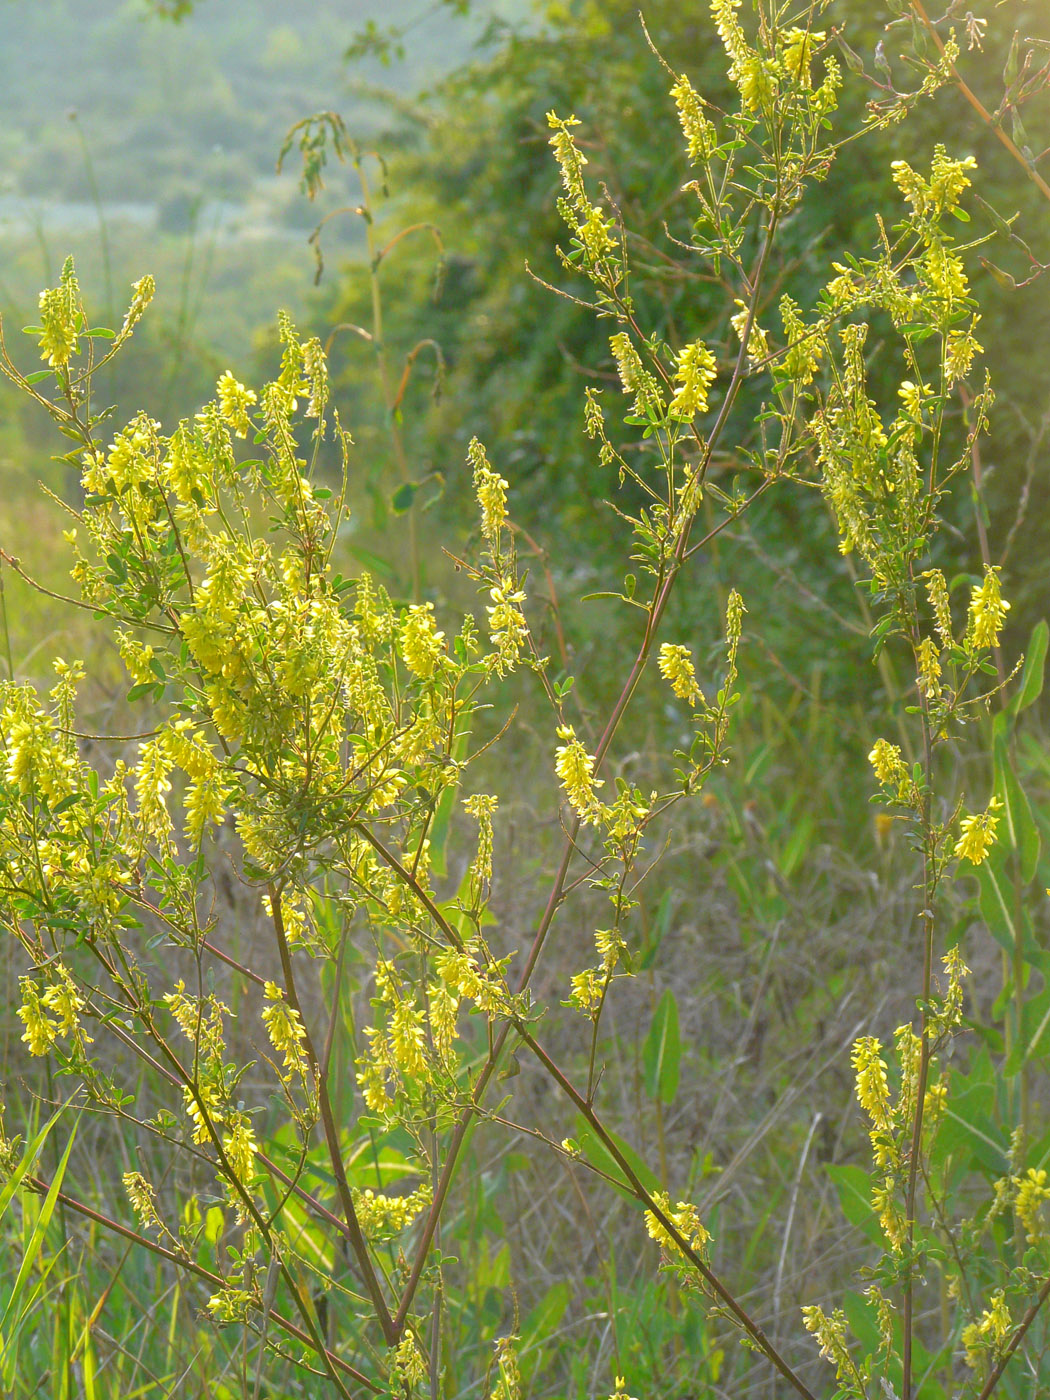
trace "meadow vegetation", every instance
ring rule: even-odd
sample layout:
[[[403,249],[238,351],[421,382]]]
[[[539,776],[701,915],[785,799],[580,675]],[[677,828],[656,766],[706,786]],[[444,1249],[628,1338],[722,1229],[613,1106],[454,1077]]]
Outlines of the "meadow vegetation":
[[[1043,699],[1046,522],[1039,503],[1047,378],[1032,341],[1045,296],[1037,221],[1048,210],[1039,152],[1050,42],[1012,30],[1009,5],[981,17],[894,0],[885,16],[855,4],[715,0],[700,13],[657,0],[643,16],[585,0],[506,32],[414,107],[375,152],[333,111],[296,114],[279,160],[299,164],[322,292],[303,327],[277,313],[274,333],[187,413],[171,415],[148,326],[155,278],[141,273],[108,324],[70,257],[23,335],[5,322],[0,367],[23,406],[4,451],[42,457],[43,497],[4,519],[0,903],[6,977],[0,1191],[0,1387],[11,1397],[606,1397],[788,1396],[910,1400],[1033,1396],[1050,1384],[1048,778]],[[371,25],[351,51],[387,57],[412,34]],[[341,267],[337,250],[351,223],[366,258]],[[192,25],[198,6],[153,6]]]

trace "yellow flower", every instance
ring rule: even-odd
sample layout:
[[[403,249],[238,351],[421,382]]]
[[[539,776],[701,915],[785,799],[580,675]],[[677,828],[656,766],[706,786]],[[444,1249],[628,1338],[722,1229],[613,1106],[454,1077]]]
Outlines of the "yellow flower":
[[[983,1357],[988,1352],[997,1350],[1007,1337],[1011,1327],[1011,1317],[1001,1289],[991,1297],[989,1308],[982,1312],[980,1319],[964,1328],[960,1336],[965,1350],[967,1364],[974,1370],[983,1366]]]
[[[600,206],[591,206],[584,221],[580,223],[576,231],[576,236],[583,245],[591,263],[597,262],[607,253],[613,250],[617,245],[610,235],[610,230],[613,226],[612,221],[606,219]]]
[[[42,290],[39,299],[39,307],[41,315],[40,354],[53,367],[64,367],[78,350],[77,324],[80,314],[80,296],[72,258],[68,258],[64,266],[59,287]]]
[[[396,1006],[391,1019],[389,1041],[395,1063],[402,1073],[411,1078],[422,1078],[426,1076],[427,1065],[424,1052],[425,1040],[422,1010],[403,998]]]
[[[954,847],[954,853],[957,858],[969,860],[973,865],[981,865],[995,841],[996,831],[999,819],[997,812],[1002,806],[1001,800],[993,797],[985,813],[969,815],[963,818],[960,828],[960,835]]]
[[[1014,1179],[1017,1185],[1017,1194],[1015,1200],[1015,1211],[1025,1228],[1027,1242],[1035,1244],[1045,1235],[1045,1225],[1041,1217],[1040,1208],[1044,1201],[1050,1200],[1050,1186],[1048,1186],[1048,1174],[1046,1170],[1029,1168],[1024,1178]]]
[[[850,1357],[846,1337],[846,1320],[844,1311],[835,1309],[829,1318],[819,1306],[812,1305],[802,1308],[804,1326],[818,1341],[821,1356],[834,1364],[839,1382],[854,1378],[856,1369]]]
[[[223,1139],[223,1147],[232,1169],[239,1183],[245,1187],[249,1184],[254,1173],[254,1160],[258,1149],[250,1122],[244,1114],[238,1114],[233,1117],[232,1126]]]
[[[752,322],[748,338],[747,353],[752,366],[769,355],[769,349],[767,332],[759,325],[756,317]],[[738,338],[742,341],[751,308],[742,300],[736,299],[734,304],[739,308],[730,318],[730,324]]]
[[[305,1031],[298,1013],[286,1003],[282,989],[272,982],[266,982],[264,993],[270,1004],[262,1012],[262,1018],[272,1045],[277,1053],[283,1055],[286,1070],[297,1070],[301,1075],[306,1071],[301,1045],[305,1037]]]
[[[585,823],[596,824],[600,814],[600,807],[595,790],[603,784],[593,777],[594,759],[576,737],[572,726],[560,726],[557,731],[558,737],[565,741],[556,750],[555,770],[562,784],[572,808]]]
[[[947,583],[941,569],[932,569],[925,573],[927,596],[934,614],[937,631],[943,645],[950,648],[953,644],[953,628]]]
[[[661,675],[669,682],[676,697],[688,701],[694,706],[698,703],[703,703],[703,695],[696,681],[694,665],[688,648],[681,644],[663,643],[660,648],[658,666]]]
[[[473,481],[476,497],[482,512],[482,534],[487,541],[495,545],[506,517],[508,482],[492,470],[482,445],[475,436],[468,446],[467,459],[473,470]]]
[[[444,633],[437,630],[433,617],[433,603],[411,605],[401,629],[401,651],[406,665],[418,678],[427,679],[432,676],[439,659],[443,654]]]
[[[678,387],[668,411],[670,416],[681,421],[689,421],[696,415],[706,413],[708,408],[708,391],[717,374],[717,367],[714,355],[702,341],[697,341],[683,347],[678,356],[675,377]]]
[[[406,1394],[413,1385],[421,1385],[427,1381],[427,1369],[423,1358],[411,1333],[407,1332],[393,1352],[392,1362]]]
[[[226,371],[217,382],[216,393],[221,416],[238,437],[245,437],[252,427],[246,410],[257,402],[257,395],[240,383],[230,371]]]
[[[130,1172],[123,1175],[123,1183],[131,1205],[142,1227],[146,1229],[160,1229],[161,1225],[154,1201],[154,1190],[151,1184],[140,1172]]]
[[[520,606],[526,600],[526,594],[511,577],[505,577],[489,591],[493,606],[486,608],[492,641],[497,650],[496,669],[502,675],[505,669],[515,667],[528,634],[527,622]]]
[[[1011,605],[1001,598],[998,566],[987,566],[982,584],[972,588],[967,633],[967,640],[973,648],[993,648],[998,645],[1000,632]]]
[[[931,638],[922,638],[918,651],[918,685],[922,694],[928,698],[935,697],[941,693],[939,654],[938,648]]]
[[[876,1037],[860,1037],[852,1048],[851,1060],[856,1076],[856,1094],[858,1101],[871,1120],[874,1127],[882,1133],[891,1129],[890,1102],[886,1066],[881,1053],[881,1044]]]
[[[808,89],[811,84],[810,66],[813,47],[824,43],[826,38],[825,31],[809,31],[798,28],[791,28],[784,35],[783,61],[786,72],[794,81]]]
[[[199,1144],[209,1143],[212,1139],[209,1123],[213,1126],[218,1126],[222,1120],[219,1110],[219,1094],[214,1085],[202,1084],[196,1096],[189,1085],[182,1085],[182,1095],[187,1112],[193,1124],[192,1142]]]
[[[868,756],[868,759],[874,770],[879,783],[886,786],[898,783],[905,774],[905,768],[899,746],[890,743],[884,739],[878,738]]]
[[[631,412],[633,416],[662,417],[663,403],[655,378],[645,369],[638,352],[627,333],[621,331],[610,337],[610,347],[616,364],[619,377],[625,394],[634,396]]]
[[[547,115],[548,125],[554,132],[549,141],[562,174],[563,184],[573,206],[585,217],[589,207],[584,185],[582,171],[587,162],[586,157],[579,151],[569,129],[579,124],[579,119],[572,115],[562,120],[551,110]]]
[[[33,1056],[45,1056],[55,1041],[58,1027],[46,1014],[39,990],[29,977],[20,978],[22,1002],[17,1014],[26,1026],[21,1038]]]
[[[656,1192],[653,1197],[655,1203],[693,1250],[702,1251],[710,1241],[711,1236],[699,1219],[697,1208],[689,1202],[679,1201],[672,1210],[667,1192]],[[654,1211],[646,1210],[645,1217],[647,1232],[664,1249],[676,1254],[680,1252],[680,1245]]]
[[[463,804],[466,812],[477,820],[479,825],[478,848],[477,855],[471,866],[471,877],[481,885],[486,885],[492,878],[493,830],[492,818],[498,803],[496,795],[476,794],[465,799]]]
[[[704,114],[701,100],[686,75],[678,77],[670,92],[675,101],[682,130],[686,138],[690,161],[694,163],[705,159],[712,154],[717,143],[715,128],[711,122]]]
[[[804,324],[798,305],[787,295],[781,298],[780,308],[781,318],[788,347],[783,360],[784,371],[791,380],[803,387],[812,382],[824,349],[823,337]]]

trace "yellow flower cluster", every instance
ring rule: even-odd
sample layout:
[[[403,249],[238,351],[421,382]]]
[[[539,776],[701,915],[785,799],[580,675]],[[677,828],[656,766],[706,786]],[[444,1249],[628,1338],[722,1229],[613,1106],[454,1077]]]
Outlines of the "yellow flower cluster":
[[[624,393],[634,397],[630,412],[634,416],[662,419],[664,415],[664,403],[655,376],[645,369],[640,356],[627,332],[621,330],[610,337],[610,346]]]
[[[655,1203],[692,1250],[704,1255],[712,1236],[701,1223],[696,1206],[686,1201],[679,1201],[672,1210],[669,1195],[665,1192],[657,1192],[652,1196]],[[672,1256],[680,1256],[681,1248],[678,1242],[655,1212],[646,1209],[645,1220],[648,1235]]]
[[[200,999],[187,995],[184,981],[179,978],[173,991],[164,996],[163,1000],[183,1034],[193,1047],[198,1058],[211,1061],[221,1062],[225,1052],[223,1017],[230,1014],[229,1008],[212,994]]]
[[[513,1336],[497,1338],[494,1344],[496,1354],[497,1374],[496,1382],[490,1394],[489,1400],[522,1400],[522,1381],[517,1351],[517,1338]]]
[[[432,1195],[429,1184],[423,1184],[410,1194],[402,1196],[390,1196],[367,1189],[353,1191],[353,1203],[362,1230],[369,1239],[374,1241],[390,1239],[403,1231],[431,1203]]]
[[[717,143],[717,135],[713,124],[704,113],[702,100],[692,86],[687,76],[679,75],[670,90],[678,111],[680,125],[686,140],[690,161],[694,163],[705,160],[713,153]]]
[[[753,56],[736,13],[740,8],[741,0],[710,0],[710,8],[719,37],[730,60],[729,77],[735,84],[739,81],[743,67],[749,58]]]
[[[890,1099],[886,1064],[882,1056],[882,1045],[876,1037],[861,1037],[854,1043],[851,1059],[856,1078],[856,1094],[858,1101],[871,1120],[873,1144],[877,1162],[884,1164],[892,1154],[892,1145],[885,1140],[892,1127]]]
[[[238,437],[244,437],[253,429],[248,414],[249,408],[257,403],[257,394],[240,383],[230,371],[225,371],[216,384],[216,396],[222,418]]]
[[[495,795],[475,794],[465,799],[463,804],[465,812],[477,820],[479,828],[477,853],[470,867],[471,878],[475,883],[479,893],[489,885],[492,875],[493,839],[493,816],[498,804],[498,799]]]
[[[682,644],[662,643],[658,658],[658,668],[664,679],[669,682],[676,697],[689,702],[693,707],[704,702],[704,698],[696,680],[694,663],[689,649]]]
[[[85,1006],[68,969],[62,962],[55,962],[47,969],[52,980],[43,993],[31,977],[20,978],[21,1003],[16,1014],[26,1027],[21,1037],[32,1056],[46,1056],[60,1036],[73,1042],[71,1050],[82,1053],[91,1040],[82,1029],[80,1015]]]
[[[72,258],[66,260],[58,287],[43,290],[38,298],[41,317],[40,353],[50,366],[64,368],[78,351],[78,333],[83,319],[79,291]]]
[[[491,639],[495,650],[492,660],[493,669],[501,676],[516,666],[528,635],[528,626],[520,605],[526,601],[526,594],[513,578],[506,577],[490,590],[491,605],[486,608]]]
[[[1016,1190],[1014,1209],[1024,1228],[1027,1242],[1031,1244],[1038,1243],[1046,1238],[1047,1230],[1041,1209],[1042,1205],[1050,1199],[1050,1179],[1046,1170],[1029,1168],[1023,1177],[1012,1179]]]
[[[271,981],[267,981],[264,988],[264,995],[269,1004],[265,1006],[261,1014],[270,1041],[276,1053],[283,1056],[286,1076],[296,1075],[305,1082],[307,1075],[307,1064],[303,1046],[305,1030],[298,1012],[288,1005],[281,988]]]
[[[708,408],[708,392],[717,375],[717,363],[711,350],[700,340],[687,345],[679,352],[674,376],[677,388],[668,410],[669,416],[680,421],[689,422],[696,416],[706,413]]]
[[[906,770],[899,747],[882,738],[878,738],[868,756],[868,761],[872,765],[879,783],[885,787],[897,786],[906,778]]]
[[[917,216],[938,216],[956,209],[963,191],[972,184],[966,172],[976,168],[976,161],[971,155],[959,160],[948,157],[944,144],[937,144],[935,148],[929,181],[925,179],[903,160],[894,160],[891,165],[893,179]]]
[[[947,583],[941,569],[932,569],[925,573],[927,596],[934,615],[937,631],[943,646],[950,648],[953,644],[953,627]]]
[[[295,947],[308,941],[310,928],[306,912],[303,907],[303,893],[292,889],[285,889],[280,896],[280,911],[285,937],[290,947]],[[273,921],[274,911],[272,899],[268,893],[262,896],[263,907],[268,919]]]
[[[507,516],[507,492],[510,484],[490,467],[482,443],[474,436],[468,445],[467,460],[472,469],[475,493],[482,515],[482,535],[494,550],[498,547],[499,535]]]
[[[154,1190],[150,1182],[140,1172],[130,1172],[123,1175],[123,1183],[130,1203],[140,1224],[143,1229],[155,1229],[159,1231],[163,1228],[155,1205]]]
[[[829,1317],[819,1306],[811,1305],[802,1308],[803,1325],[817,1340],[821,1356],[835,1366],[837,1379],[841,1384],[860,1381],[857,1369],[849,1353],[846,1337],[846,1317],[842,1309],[835,1309]]]
[[[400,641],[402,656],[408,669],[420,679],[432,678],[436,667],[444,652],[444,633],[437,629],[433,616],[433,603],[428,603],[410,605],[402,625]]]
[[[587,159],[579,150],[571,134],[571,128],[579,123],[575,115],[562,120],[552,111],[547,113],[548,125],[554,133],[549,140],[561,172],[567,198],[559,198],[558,211],[572,229],[585,255],[587,265],[592,269],[617,246],[610,233],[613,223],[599,206],[592,205],[587,195],[582,171]],[[605,271],[618,281],[620,272],[614,267],[606,267]]]
[[[232,1283],[208,1297],[206,1306],[214,1321],[221,1325],[226,1325],[246,1322],[259,1301],[254,1291]]]
[[[998,812],[1002,805],[1001,799],[993,797],[984,813],[972,814],[963,818],[960,827],[960,835],[954,847],[954,853],[957,858],[969,860],[974,866],[982,864],[995,842],[999,819]]]
[[[940,695],[942,671],[939,660],[939,650],[931,638],[925,637],[920,640],[917,656],[917,683],[922,694],[927,698],[933,698]]]
[[[192,1141],[197,1144],[205,1144],[213,1141],[212,1131],[221,1125],[220,1089],[213,1083],[201,1082],[196,1093],[190,1085],[182,1085],[182,1095],[186,1111],[192,1125]]]
[[[576,145],[570,129],[580,124],[574,114],[562,120],[552,110],[546,114],[548,124],[554,134],[548,139],[561,172],[564,188],[573,206],[586,212],[589,208],[582,172],[588,161]]]
[[[1006,614],[1010,609],[1010,604],[1002,598],[998,566],[987,566],[982,584],[973,586],[971,591],[966,638],[967,645],[972,649],[993,648],[998,646],[1000,633],[1005,621]]]
[[[412,1394],[412,1387],[422,1385],[428,1380],[428,1373],[425,1361],[411,1332],[407,1332],[392,1353],[391,1363],[400,1383],[400,1393],[405,1395]]]
[[[625,1377],[617,1375],[615,1378],[615,1390],[608,1400],[636,1400],[636,1398],[627,1394],[627,1383]]]
[[[997,1355],[1010,1334],[1012,1324],[1008,1307],[1002,1290],[997,1290],[990,1299],[990,1306],[982,1312],[980,1318],[963,1328],[961,1336],[967,1364],[974,1370],[982,1368],[987,1358]]]
[[[747,353],[752,368],[769,354],[768,333],[758,324],[757,316],[752,320],[748,338]],[[742,342],[751,310],[748,304],[738,299],[734,302],[738,309],[730,318],[730,323],[738,339]]]
[[[594,778],[594,759],[576,737],[572,726],[558,726],[557,735],[563,742],[555,751],[555,770],[573,810],[584,823],[596,824],[601,818],[601,805],[596,795],[596,789],[603,784]]]
[[[571,988],[568,1004],[587,1015],[595,1017],[602,1003],[609,979],[596,969],[588,968],[572,975],[570,983]]]
[[[806,327],[798,305],[786,294],[780,300],[780,313],[787,347],[782,360],[784,372],[789,379],[801,387],[811,384],[826,347],[823,336],[817,329]]]

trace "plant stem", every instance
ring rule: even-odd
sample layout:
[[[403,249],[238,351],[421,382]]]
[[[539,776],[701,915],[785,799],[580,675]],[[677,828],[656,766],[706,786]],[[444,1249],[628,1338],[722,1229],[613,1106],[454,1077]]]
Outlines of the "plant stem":
[[[654,1215],[673,1238],[677,1246],[701,1276],[709,1289],[782,1376],[806,1400],[815,1400],[814,1395],[780,1353],[761,1327],[747,1312],[699,1254],[689,1243],[644,1186],[586,1098],[580,1094],[524,1026],[518,1026],[519,1033],[526,1044],[599,1137],[604,1147],[614,1159],[640,1202]]]
[[[196,1261],[152,1240],[94,1209],[63,1191],[58,1191],[57,1200],[65,1207],[120,1237],[140,1246],[203,1280],[217,1290],[225,1286],[225,1279],[201,1266]],[[330,1370],[341,1372],[376,1394],[383,1394],[383,1389],[338,1356],[319,1344],[317,1339],[291,1321],[271,1310],[269,1316],[270,1322],[301,1343],[324,1354],[323,1359]],[[46,1196],[50,1184],[40,1177],[27,1175],[24,1179],[25,1184],[38,1195]],[[340,1392],[346,1396],[345,1388],[339,1383]]]
[[[1028,176],[1046,200],[1050,200],[1050,187],[1035,168],[1034,164],[1027,158],[1001,126],[1000,122],[984,106],[960,75],[953,62],[948,66],[954,83],[964,98],[1010,154],[1024,169]],[[942,58],[945,54],[944,44],[935,26],[929,18],[921,0],[910,0],[911,7],[934,42]]]
[[[932,780],[932,740],[927,695],[920,684],[920,713],[923,743],[923,770],[924,788],[921,800],[920,819],[923,836],[923,906],[919,914],[923,931],[923,970],[920,1019],[920,1048],[906,1193],[907,1251],[903,1315],[902,1400],[911,1400],[913,1356],[914,1266],[913,1253],[916,1197],[926,1090],[930,1060],[930,1042],[928,1003],[931,994],[934,932],[934,904],[936,892],[936,854],[932,824],[930,784]],[[918,662],[919,634],[915,624],[911,637],[917,675],[920,671]]]
[[[327,1087],[327,1079],[316,1053],[297,993],[282,911],[280,889],[272,883],[269,887],[273,922],[289,1005],[297,1014],[304,1031],[303,1045],[317,1080],[318,1098],[325,1140],[347,1228],[347,1236],[388,1346],[396,1345],[402,1331],[392,1318],[358,1220],[344,1166],[338,1132]]]

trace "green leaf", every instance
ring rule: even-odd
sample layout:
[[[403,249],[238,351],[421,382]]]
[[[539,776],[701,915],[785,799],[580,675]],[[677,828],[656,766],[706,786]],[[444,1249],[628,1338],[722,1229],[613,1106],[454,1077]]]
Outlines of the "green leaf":
[[[84,793],[73,793],[62,799],[52,810],[52,815],[57,816],[84,800]]]
[[[643,1046],[642,1054],[646,1091],[653,1100],[659,1099],[665,1105],[669,1105],[677,1092],[681,1051],[677,1003],[671,990],[667,988],[658,1002],[649,1031]]]
[[[672,909],[672,892],[666,889],[661,898],[639,960],[637,966],[638,971],[646,970],[653,965],[660,946],[669,928]]]
[[[395,515],[402,515],[408,512],[411,508],[419,488],[418,482],[404,482],[393,493],[390,500],[391,507]]]
[[[154,690],[155,682],[146,682],[137,684],[130,688],[125,698],[130,702],[136,701]]]
[[[881,1345],[881,1337],[873,1310],[862,1296],[849,1289],[843,1296],[843,1307],[846,1314],[850,1329],[860,1345],[863,1352],[870,1356],[878,1353]]]
[[[1019,688],[1009,707],[1009,714],[1016,715],[1031,705],[1040,695],[1043,688],[1045,663],[1050,635],[1050,629],[1045,619],[1039,622],[1033,629],[1027,650]]]
[[[453,782],[444,787],[434,809],[434,813],[429,835],[431,864],[435,874],[442,879],[447,877],[446,855],[451,818],[459,792],[458,783]],[[467,755],[469,731],[464,729],[455,736],[451,756],[456,762],[463,762]]]
[[[632,1186],[626,1181],[622,1168],[582,1115],[577,1115],[575,1136],[584,1159],[610,1177],[626,1197],[636,1201],[638,1196]],[[652,1194],[663,1189],[657,1176],[639,1154],[615,1132],[606,1129],[608,1136],[643,1186]]]
[[[829,1164],[826,1169],[829,1177],[835,1186],[843,1213],[848,1221],[862,1230],[866,1237],[874,1243],[881,1245],[885,1243],[871,1204],[871,1183],[869,1177],[860,1167],[849,1164]]]
[[[996,793],[1004,803],[1002,814],[1004,833],[1011,847],[1018,854],[1022,880],[1027,885],[1034,876],[1040,853],[1040,836],[1027,799],[1014,770],[1004,735],[1000,732],[994,739],[993,758]]]
[[[0,1334],[4,1333],[13,1314],[17,1316],[21,1306],[23,1292],[29,1280],[57,1203],[58,1194],[65,1172],[76,1132],[75,1122],[64,1152],[57,1166],[37,1218],[30,1238],[25,1247],[23,1255],[3,1316],[0,1320]]]
[[[1008,1077],[1016,1075],[1033,1056],[1041,1053],[1045,1056],[1050,1049],[1050,986],[1044,991],[1024,1003],[1022,1008],[1021,1031],[1003,1067],[1003,1074]]]
[[[979,905],[981,913],[993,937],[1005,949],[1012,952],[1016,946],[1018,931],[1015,919],[1015,905],[1013,884],[1005,869],[1006,861],[1002,849],[993,849],[989,856],[976,870],[979,889]]]
[[[349,554],[381,577],[389,579],[395,579],[395,572],[389,562],[381,556],[359,545],[350,544],[346,547]]]
[[[56,372],[52,369],[44,369],[28,374],[25,378],[26,385],[33,385],[42,381],[52,376]]]
[[[527,1381],[534,1377],[543,1365],[544,1344],[554,1336],[571,1300],[571,1290],[567,1281],[563,1280],[549,1288],[540,1301],[529,1313],[521,1326],[519,1356],[522,1366],[523,1378]]]

